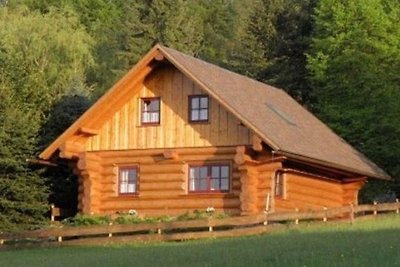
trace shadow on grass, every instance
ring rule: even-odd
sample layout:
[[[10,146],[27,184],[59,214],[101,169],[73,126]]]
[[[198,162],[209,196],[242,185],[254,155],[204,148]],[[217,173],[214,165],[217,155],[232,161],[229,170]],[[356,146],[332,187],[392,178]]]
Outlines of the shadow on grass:
[[[38,249],[27,249],[1,252],[0,266],[133,266],[271,266],[393,266],[400,265],[400,229],[388,229],[386,230],[366,231],[362,230],[350,231],[307,232],[293,231],[257,236],[229,239],[194,241],[179,243],[166,243],[103,247],[73,247]]]

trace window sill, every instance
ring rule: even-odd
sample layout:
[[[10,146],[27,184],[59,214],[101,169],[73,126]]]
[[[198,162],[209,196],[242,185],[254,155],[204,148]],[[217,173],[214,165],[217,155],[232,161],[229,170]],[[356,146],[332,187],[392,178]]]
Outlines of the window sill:
[[[138,128],[152,127],[159,127],[160,125],[160,123],[144,123],[146,124],[142,124],[135,127]]]
[[[195,196],[204,197],[213,197],[230,196],[236,196],[231,192],[188,192],[184,194],[179,195],[183,197],[191,197]]]
[[[206,125],[211,124],[210,121],[206,120],[208,121],[190,121],[186,124],[189,125],[200,125],[198,124]]]
[[[126,198],[130,197],[137,198],[139,197],[139,193],[119,193],[117,197],[121,197]]]

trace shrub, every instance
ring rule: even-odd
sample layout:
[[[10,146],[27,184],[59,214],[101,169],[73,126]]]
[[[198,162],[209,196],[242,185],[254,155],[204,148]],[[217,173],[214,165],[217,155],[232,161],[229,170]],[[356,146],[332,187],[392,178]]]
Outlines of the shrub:
[[[75,216],[75,217],[64,220],[63,221],[64,224],[75,226],[94,225],[103,225],[108,224],[113,221],[112,220],[110,216],[103,216],[87,215],[83,215],[79,214]]]

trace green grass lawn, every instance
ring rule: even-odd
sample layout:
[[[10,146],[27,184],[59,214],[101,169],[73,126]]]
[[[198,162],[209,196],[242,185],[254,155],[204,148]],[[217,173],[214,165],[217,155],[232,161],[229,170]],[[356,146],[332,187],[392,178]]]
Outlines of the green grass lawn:
[[[375,220],[358,221],[352,226],[346,223],[322,225],[318,224],[303,224],[297,227],[277,232],[256,236],[238,238],[167,243],[125,245],[123,246],[73,247],[26,249],[0,251],[0,266],[147,266],[289,266],[400,266],[400,215],[388,215]]]

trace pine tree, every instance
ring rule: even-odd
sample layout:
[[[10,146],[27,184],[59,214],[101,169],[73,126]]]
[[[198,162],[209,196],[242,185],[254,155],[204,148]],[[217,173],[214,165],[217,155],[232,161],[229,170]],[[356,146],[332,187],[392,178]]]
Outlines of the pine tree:
[[[154,45],[159,43],[189,54],[196,55],[200,50],[202,44],[203,36],[201,11],[197,6],[196,1],[170,0],[159,0],[145,1],[131,0],[125,2],[125,10],[127,10],[123,25],[123,42],[125,45],[125,49],[122,53],[126,60],[126,65],[131,66],[138,61],[140,57]]]
[[[47,209],[47,191],[43,179],[39,176],[39,172],[30,168],[27,164],[26,159],[32,158],[32,151],[35,151],[35,134],[39,126],[38,113],[19,103],[15,98],[10,86],[4,80],[0,80],[0,229],[5,230],[15,230],[43,223],[43,215]]]
[[[311,18],[315,0],[261,0],[252,13],[249,20],[249,24],[246,35],[243,38],[243,43],[246,45],[243,50],[248,54],[248,59],[243,58],[244,65],[242,68],[249,66],[251,71],[250,76],[267,83],[281,88],[285,90],[299,101],[309,105],[312,97],[310,87],[307,80],[306,59],[305,53],[308,51],[310,43],[310,37],[312,30],[312,22]]]

